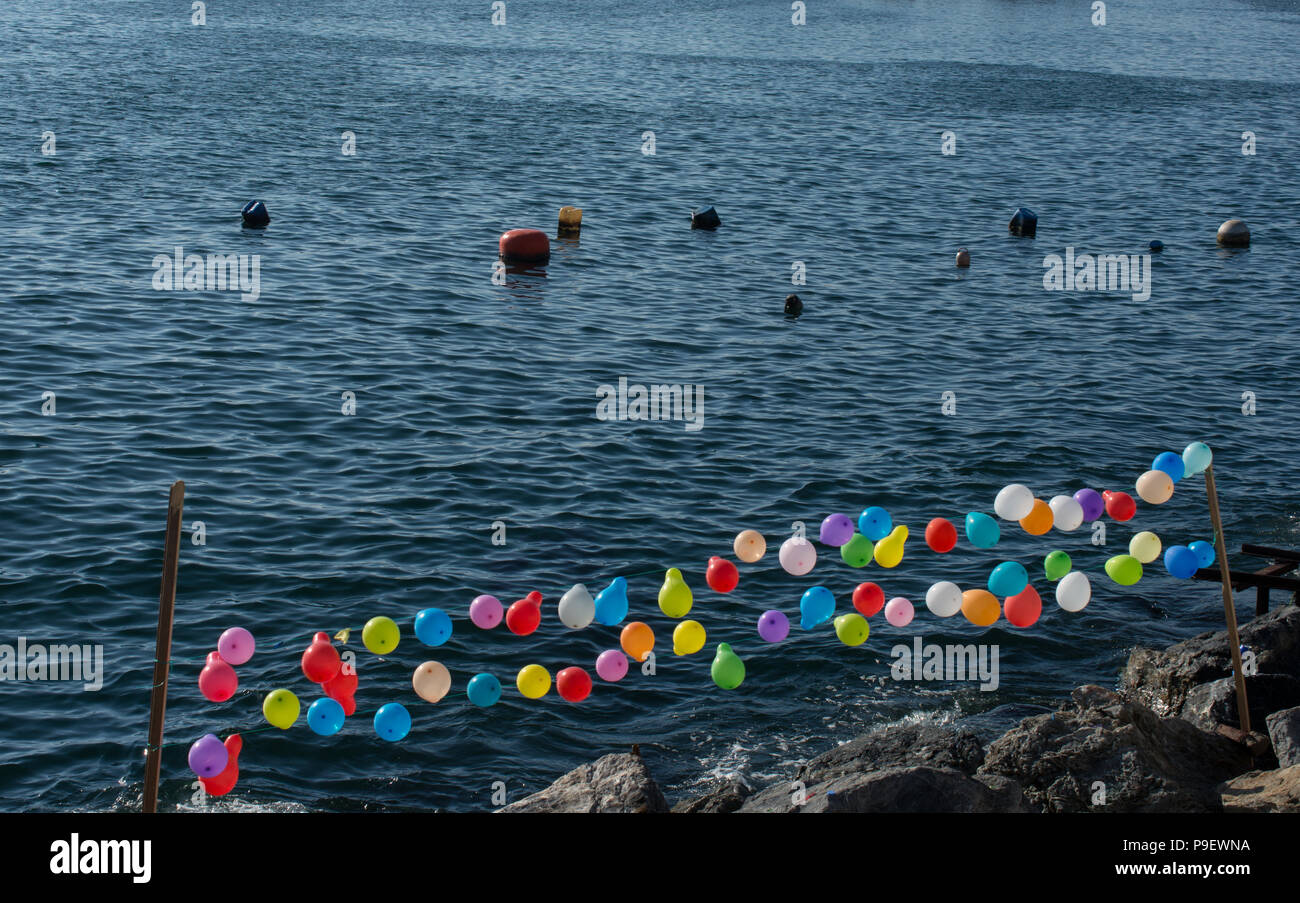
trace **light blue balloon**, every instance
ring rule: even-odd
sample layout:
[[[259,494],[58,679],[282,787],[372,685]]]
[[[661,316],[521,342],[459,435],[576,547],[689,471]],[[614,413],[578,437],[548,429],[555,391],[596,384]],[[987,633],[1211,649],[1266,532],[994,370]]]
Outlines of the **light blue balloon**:
[[[858,520],[858,531],[874,542],[881,540],[888,536],[893,529],[892,518],[886,510],[877,506],[872,506],[865,509],[861,514]]]
[[[814,586],[805,591],[800,601],[801,619],[801,627],[806,630],[810,629],[828,620],[834,615],[835,603],[834,597],[830,590],[823,586]]]
[[[1013,596],[1023,591],[1028,586],[1028,574],[1026,568],[1018,562],[1012,561],[1007,561],[999,564],[992,571],[988,579],[988,590],[996,596]]]
[[[451,619],[443,610],[436,608],[429,608],[419,612],[415,618],[414,629],[418,639],[429,646],[440,646],[452,635],[453,627]]]
[[[1188,546],[1177,545],[1168,548],[1164,555],[1164,561],[1167,571],[1177,579],[1187,579],[1192,577],[1197,569],[1197,556]]]
[[[1153,461],[1151,469],[1167,473],[1175,484],[1181,480],[1185,473],[1185,465],[1182,457],[1172,452],[1162,452]]]
[[[343,727],[345,720],[345,712],[342,705],[333,698],[326,697],[317,700],[310,705],[307,714],[307,723],[311,730],[320,736],[330,736],[339,732]]]
[[[499,680],[493,675],[489,673],[480,673],[470,680],[467,687],[467,695],[471,702],[482,707],[490,707],[500,699],[502,690]]]
[[[626,579],[620,576],[613,579],[609,586],[599,592],[594,598],[595,610],[594,616],[596,621],[605,626],[614,626],[622,622],[627,616],[629,609],[629,604],[626,591],[627,587]]]
[[[401,703],[387,703],[376,712],[374,719],[375,732],[383,739],[394,742],[399,741],[408,735],[411,725],[411,717],[407,709]]]
[[[977,512],[972,512],[967,514],[965,521],[965,530],[969,541],[978,548],[986,549],[994,547],[1000,539],[1000,529],[996,521],[991,517],[985,514]]]
[[[1216,559],[1216,554],[1215,547],[1210,542],[1197,540],[1189,544],[1190,550],[1196,555],[1198,567],[1204,568],[1211,567],[1214,563]]]
[[[1182,455],[1185,471],[1184,476],[1192,476],[1204,472],[1212,462],[1212,452],[1209,446],[1203,442],[1193,442],[1187,446]]]

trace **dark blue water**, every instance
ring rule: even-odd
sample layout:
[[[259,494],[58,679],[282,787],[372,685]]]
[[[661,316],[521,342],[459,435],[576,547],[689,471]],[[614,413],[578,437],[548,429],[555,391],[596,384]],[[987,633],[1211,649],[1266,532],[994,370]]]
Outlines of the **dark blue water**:
[[[1032,538],[1008,524],[998,549],[936,556],[918,538],[929,518],[990,509],[998,487],[1022,480],[1044,498],[1084,486],[1128,489],[1157,453],[1201,438],[1213,445],[1229,541],[1300,545],[1294,461],[1300,411],[1295,315],[1300,15],[1295,3],[1114,3],[1102,28],[1080,2],[815,2],[799,27],[785,2],[508,2],[507,25],[492,27],[490,4],[341,0],[210,3],[205,27],[191,26],[186,3],[11,0],[0,7],[0,194],[6,228],[0,398],[0,580],[6,617],[1,641],[102,643],[107,674],[97,694],[70,683],[0,683],[0,809],[129,809],[140,805],[167,486],[188,484],[161,806],[191,806],[186,747],[202,733],[262,727],[261,695],[279,685],[316,699],[296,664],[311,635],[394,616],[404,640],[385,662],[359,649],[360,715],[329,740],[297,727],[246,733],[239,788],[217,808],[484,809],[498,779],[516,799],[582,762],[637,742],[672,798],[736,770],[761,780],[874,724],[975,715],[1008,703],[1046,703],[1079,683],[1111,684],[1134,643],[1163,644],[1222,624],[1217,585],[1176,581],[1157,567],[1128,590],[1103,578],[1100,565],[1142,528],[1179,543],[1210,536],[1199,479],[1090,547],[1086,531]],[[919,615],[903,630],[875,618],[865,646],[843,647],[827,625],[766,647],[752,627],[765,608],[796,612],[801,591],[819,581],[835,591],[842,611],[862,578],[918,602],[936,579],[974,587],[1005,557],[1030,566],[1062,547],[1093,577],[1094,602],[1079,615],[1061,612],[1043,578],[1044,618],[1028,632]],[[601,685],[584,704],[521,699],[512,677],[526,663],[589,668],[616,629],[564,630],[552,605],[576,581],[597,589],[615,574],[632,574],[632,612],[659,632],[659,674]],[[885,505],[915,536],[899,569],[852,571],[829,549],[812,575],[790,578],[774,560],[791,522]],[[913,637],[1000,645],[1001,687],[890,680],[890,646]],[[1138,253],[1158,237],[1151,298],[1043,290],[1045,254]],[[618,381],[704,385],[704,424],[598,421],[596,387]],[[261,255],[261,295],[153,290],[154,256],[186,252]],[[545,271],[491,282],[498,233],[512,227],[552,228],[561,204],[585,209],[581,240],[559,243]],[[249,627],[262,645],[229,703],[205,702],[195,684],[203,657],[229,625]],[[706,653],[677,659],[654,597],[666,566],[684,569],[710,640]],[[528,639],[469,626],[467,604],[484,591],[510,602],[534,588],[547,596],[542,629]],[[772,549],[729,597],[707,592],[702,567],[746,526],[764,531]],[[431,658],[453,670],[453,694],[433,707],[411,693],[411,670]],[[398,745],[378,740],[365,713],[390,700],[411,708],[415,729]],[[457,633],[436,651],[414,639],[411,616],[432,605],[454,613]],[[715,642],[729,641],[748,664],[744,686],[724,693],[708,677]],[[466,679],[486,669],[508,687],[499,705],[479,710],[463,698]],[[1252,225],[1250,251],[1217,249],[1217,225],[1237,215]],[[794,260],[808,268],[801,319],[781,317]],[[237,210],[263,197],[274,219],[265,233],[240,232]],[[1036,240],[1009,238],[1005,221],[1023,203],[1041,216]],[[712,202],[724,221],[717,233],[691,232],[688,211]],[[960,245],[972,250],[970,271],[951,265]],[[942,131],[957,133],[957,154],[940,153]],[[188,541],[193,522],[206,524],[206,546]],[[356,156],[341,154],[343,131],[356,133]],[[1244,130],[1257,135],[1257,154],[1241,154]],[[941,414],[943,392],[956,392],[956,415]],[[41,155],[43,132],[55,132],[57,154]],[[506,545],[491,544],[493,522],[506,523]]]

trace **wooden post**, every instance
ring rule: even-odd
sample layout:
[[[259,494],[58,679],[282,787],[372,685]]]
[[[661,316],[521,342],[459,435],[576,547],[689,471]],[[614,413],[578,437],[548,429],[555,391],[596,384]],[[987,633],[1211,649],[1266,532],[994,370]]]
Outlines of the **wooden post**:
[[[163,572],[160,595],[149,725],[149,737],[146,757],[143,811],[150,814],[156,811],[161,759],[161,751],[171,650],[174,607],[177,581],[185,486],[183,481],[177,481],[171,486],[165,540]]]
[[[1250,716],[1247,703],[1247,695],[1240,650],[1240,644],[1232,592],[1232,582],[1226,552],[1227,545],[1223,530],[1213,472],[1213,465],[1206,467],[1205,476],[1210,514],[1215,532],[1215,547],[1220,570],[1226,620],[1235,679],[1237,703],[1241,730],[1247,733],[1251,731]]]

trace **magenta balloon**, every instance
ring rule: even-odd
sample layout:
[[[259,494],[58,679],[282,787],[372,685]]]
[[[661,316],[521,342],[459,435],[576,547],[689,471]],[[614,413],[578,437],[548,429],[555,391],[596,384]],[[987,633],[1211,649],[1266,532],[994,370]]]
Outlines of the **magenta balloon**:
[[[782,641],[787,637],[790,631],[790,623],[788,617],[782,612],[775,610],[769,610],[760,616],[758,620],[758,632],[761,638],[769,643]]]
[[[599,677],[603,680],[611,682],[616,682],[622,679],[628,673],[628,658],[622,650],[616,649],[609,649],[602,652],[598,657],[596,663],[596,670]]]
[[[202,695],[211,702],[223,702],[231,698],[237,690],[238,682],[236,672],[217,650],[207,655],[206,663],[199,676],[198,683]]]
[[[255,642],[251,632],[241,627],[233,627],[222,633],[218,644],[217,650],[223,660],[229,664],[236,666],[244,664],[251,658],[255,650]]]
[[[828,515],[822,522],[820,529],[820,541],[824,544],[834,547],[840,547],[851,539],[856,529],[856,525],[847,515],[840,513]]]
[[[484,594],[475,598],[471,604],[469,612],[472,622],[478,627],[484,629],[491,629],[500,624],[504,616],[504,610],[502,604],[496,597]]]
[[[191,746],[188,756],[188,763],[192,771],[200,777],[209,778],[217,776],[225,769],[229,759],[229,753],[224,744],[214,735],[209,733],[202,737]]]
[[[1095,521],[1105,513],[1105,505],[1104,500],[1100,493],[1090,488],[1078,490],[1073,496],[1083,509],[1085,522]]]

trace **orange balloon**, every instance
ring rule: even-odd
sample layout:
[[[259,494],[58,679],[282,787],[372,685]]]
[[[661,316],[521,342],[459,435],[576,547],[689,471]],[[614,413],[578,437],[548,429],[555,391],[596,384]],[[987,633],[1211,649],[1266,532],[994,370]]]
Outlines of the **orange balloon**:
[[[751,529],[747,529],[738,534],[735,538],[733,545],[733,549],[737,557],[742,561],[748,563],[755,563],[764,556],[766,549],[766,543],[764,537],[759,533]]]
[[[623,649],[634,661],[643,661],[653,648],[655,640],[652,629],[646,624],[642,622],[631,622],[625,626],[621,633],[620,642]]]
[[[1052,528],[1054,521],[1054,516],[1049,504],[1041,499],[1036,498],[1030,513],[1023,518],[1019,522],[1023,529],[1031,535],[1044,535]]]
[[[964,592],[962,598],[962,613],[972,624],[983,627],[990,626],[998,620],[1001,610],[997,597],[988,591],[980,589],[972,589]]]

